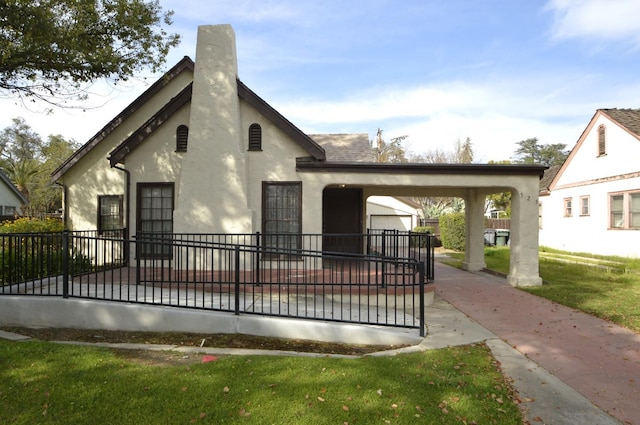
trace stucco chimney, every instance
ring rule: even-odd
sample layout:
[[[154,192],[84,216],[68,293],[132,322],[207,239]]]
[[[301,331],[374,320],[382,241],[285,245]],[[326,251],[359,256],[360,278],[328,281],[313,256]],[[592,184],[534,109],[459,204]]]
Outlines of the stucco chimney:
[[[244,154],[242,150],[242,135],[240,117],[240,108],[237,87],[237,64],[235,34],[230,25],[198,26],[198,32],[189,128],[188,152],[184,155],[174,219],[175,232],[186,232],[197,229],[201,232],[206,229],[211,232],[251,232],[251,220],[247,205],[247,186]]]

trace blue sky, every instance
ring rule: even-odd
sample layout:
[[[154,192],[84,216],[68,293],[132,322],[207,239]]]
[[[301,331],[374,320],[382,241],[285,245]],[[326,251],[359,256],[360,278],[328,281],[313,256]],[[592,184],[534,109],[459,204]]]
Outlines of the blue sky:
[[[537,136],[541,143],[564,143],[571,149],[597,108],[640,108],[640,0],[345,0],[159,0],[163,8],[175,10],[173,31],[182,35],[182,44],[169,55],[167,69],[185,55],[194,58],[197,25],[230,23],[236,32],[240,79],[306,133],[363,132],[372,139],[380,127],[386,139],[407,134],[405,147],[416,154],[437,150],[451,150],[456,140],[471,138],[477,163],[512,158],[518,141]],[[51,116],[33,114],[4,100],[0,104],[0,128],[7,126],[11,117],[22,116],[40,135],[59,134],[83,143],[155,80],[151,75],[113,91],[97,85],[93,103],[103,107],[84,111],[56,111]]]

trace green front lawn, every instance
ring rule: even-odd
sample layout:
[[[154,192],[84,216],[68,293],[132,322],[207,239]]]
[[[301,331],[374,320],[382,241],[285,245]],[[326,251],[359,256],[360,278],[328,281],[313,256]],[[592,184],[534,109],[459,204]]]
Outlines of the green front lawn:
[[[541,247],[540,254],[540,275],[543,280],[543,286],[519,288],[531,293],[616,323],[640,333],[640,259],[632,258],[597,256],[580,253],[569,253]],[[509,247],[491,247],[485,249],[486,268],[507,274],[509,269]],[[456,253],[451,256],[456,259],[451,265],[460,265],[464,257],[464,253]]]
[[[186,424],[193,423],[224,424],[473,424],[521,424],[522,416],[487,346],[480,344],[386,357],[367,357],[354,359],[285,357],[229,356],[205,363],[175,366],[152,366],[127,359],[108,349],[63,345],[39,341],[13,342],[0,340],[0,424]]]

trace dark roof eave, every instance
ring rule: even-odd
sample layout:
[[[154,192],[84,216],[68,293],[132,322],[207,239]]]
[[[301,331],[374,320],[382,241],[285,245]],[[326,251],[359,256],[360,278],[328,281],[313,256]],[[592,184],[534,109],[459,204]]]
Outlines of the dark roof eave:
[[[191,100],[192,92],[192,82],[184,88],[184,89],[134,132],[124,141],[109,154],[110,167],[113,167],[120,162],[152,133],[159,127],[180,108]]]
[[[317,161],[325,161],[326,157],[325,150],[297,127],[278,112],[237,78],[238,96],[244,100],[252,106],[273,123],[282,131],[294,140],[304,149]]]
[[[379,163],[339,163],[317,162],[311,161],[307,158],[298,158],[296,167],[298,171],[319,172],[339,172],[362,173],[392,173],[415,174],[451,174],[474,175],[535,175],[541,178],[548,167],[543,165],[517,164],[438,164],[416,163],[383,164]]]
[[[55,182],[61,178],[63,174],[67,171],[119,126],[123,122],[165,86],[167,82],[172,80],[186,69],[193,71],[195,62],[186,56],[175,65],[123,110],[97,133],[86,143],[72,154],[70,157],[51,174],[51,181]]]

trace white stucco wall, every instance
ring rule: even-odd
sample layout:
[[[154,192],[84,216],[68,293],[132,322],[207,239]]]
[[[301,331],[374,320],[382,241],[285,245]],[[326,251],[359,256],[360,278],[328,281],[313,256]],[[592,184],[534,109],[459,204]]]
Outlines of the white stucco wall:
[[[604,255],[614,255],[634,257],[640,257],[640,231],[627,229],[610,229],[609,198],[611,193],[640,189],[640,176],[631,178],[627,175],[640,172],[640,142],[624,130],[604,116],[598,116],[568,160],[566,168],[559,177],[549,196],[540,197],[542,213],[540,233],[540,245],[573,252],[583,252]],[[598,156],[598,127],[601,123],[606,126],[607,154],[603,156]],[[581,197],[589,196],[589,215],[581,215]],[[564,198],[572,198],[572,216],[564,217]]]

